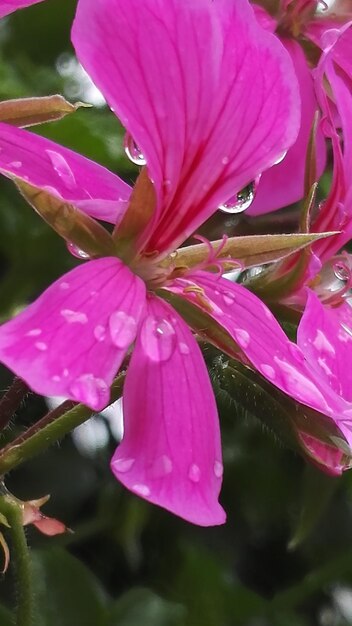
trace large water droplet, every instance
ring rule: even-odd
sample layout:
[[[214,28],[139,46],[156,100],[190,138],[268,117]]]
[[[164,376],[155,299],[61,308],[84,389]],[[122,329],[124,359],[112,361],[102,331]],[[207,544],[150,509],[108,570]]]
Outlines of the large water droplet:
[[[192,464],[189,469],[188,477],[192,482],[197,483],[200,481],[201,473],[201,471],[198,465],[194,464]]]
[[[109,395],[109,391],[105,381],[100,378],[96,377],[92,373],[87,373],[77,378],[70,386],[70,392],[73,398],[95,409],[99,409],[108,403]]]
[[[70,253],[77,258],[86,260],[90,258],[89,254],[84,251],[81,249],[75,244],[71,242],[67,242],[67,247]]]
[[[254,200],[256,192],[260,177],[257,178],[257,179],[249,184],[223,204],[219,205],[219,210],[226,213],[234,214],[243,212],[249,208]]]
[[[88,322],[88,318],[86,314],[82,312],[70,310],[71,309],[62,309],[60,312],[61,316],[69,323],[76,323],[85,324]]]
[[[93,334],[94,332],[94,337],[100,342],[104,341],[106,334],[105,327],[102,325],[97,325],[94,329]]]
[[[141,341],[146,355],[153,361],[158,362],[167,361],[172,355],[176,346],[176,334],[174,328],[168,320],[164,319],[156,319],[152,316],[147,316],[143,323],[141,331]]]
[[[246,330],[242,329],[235,329],[234,332],[236,341],[240,346],[241,347],[245,349],[249,346],[250,340],[250,336],[248,332]]]
[[[64,157],[60,153],[47,149],[46,152],[52,164],[54,169],[57,173],[67,188],[71,190],[76,189],[77,185],[76,182],[75,177],[70,167]]]
[[[137,494],[143,497],[149,497],[151,494],[150,488],[147,485],[143,484],[136,484],[132,486],[132,490]]]
[[[10,167],[16,169],[20,169],[22,166],[22,162],[20,161],[14,161],[9,164]]]
[[[334,274],[337,279],[342,281],[343,282],[347,282],[350,278],[351,277],[350,272],[347,266],[344,264],[340,262],[336,262],[333,267]]]
[[[135,338],[137,330],[137,324],[134,318],[123,311],[118,311],[111,314],[109,321],[109,325],[111,340],[115,346],[121,349],[125,349],[129,347]]]
[[[130,133],[126,132],[124,139],[124,149],[126,154],[130,161],[136,165],[141,166],[146,165],[146,160],[144,156],[132,137]]]
[[[219,461],[215,461],[214,466],[214,473],[217,478],[221,478],[223,475],[223,464]]]

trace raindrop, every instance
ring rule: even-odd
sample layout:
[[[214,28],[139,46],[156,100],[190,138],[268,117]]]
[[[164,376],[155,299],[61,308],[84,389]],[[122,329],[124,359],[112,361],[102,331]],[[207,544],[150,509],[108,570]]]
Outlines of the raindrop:
[[[242,329],[235,329],[234,333],[237,342],[243,349],[247,348],[250,342],[250,336],[249,334],[246,330]]]
[[[35,345],[36,348],[41,351],[46,351],[48,347],[46,343],[42,342],[36,342]]]
[[[68,282],[63,281],[63,282],[59,283],[61,284],[59,285],[62,290],[66,290],[69,289],[70,286]]]
[[[100,342],[104,341],[106,334],[105,327],[101,325],[97,325],[94,329],[94,337]]]
[[[68,323],[76,323],[85,324],[89,321],[86,314],[78,311],[74,311],[69,309],[64,309],[60,311],[60,313]]]
[[[279,165],[285,158],[287,154],[287,151],[284,151],[278,158],[274,163],[273,165]]]
[[[75,244],[71,242],[67,242],[67,247],[70,253],[77,258],[86,260],[90,258],[89,254],[84,251],[81,249]]]
[[[42,330],[38,328],[34,328],[36,329],[32,329],[26,333],[26,336],[39,336],[42,332]]]
[[[188,355],[190,353],[190,349],[188,345],[186,343],[182,342],[180,342],[179,346],[179,350],[181,354],[186,355]]]
[[[224,303],[228,306],[230,306],[234,303],[235,299],[235,297],[233,293],[229,291],[225,292],[222,295]]]
[[[132,490],[139,495],[143,497],[149,497],[151,494],[150,490],[148,486],[143,484],[136,484],[132,486]]]
[[[109,397],[109,391],[105,381],[100,378],[95,377],[93,374],[90,373],[79,376],[70,386],[70,392],[74,399],[84,403],[93,408],[98,409],[107,404]]]
[[[192,464],[189,469],[188,477],[192,482],[197,483],[200,481],[201,473],[199,466],[195,464]]]
[[[221,478],[223,475],[223,464],[219,461],[215,461],[214,466],[214,473],[217,478]]]
[[[261,364],[259,369],[265,377],[271,380],[274,380],[276,376],[276,374],[274,368],[268,364]]]
[[[342,263],[335,263],[333,267],[334,274],[337,279],[346,282],[350,279],[350,273],[347,267]]]
[[[75,177],[70,167],[64,157],[60,153],[50,150],[45,150],[52,164],[54,169],[57,173],[67,188],[71,190],[76,189],[77,185],[76,182]]]
[[[136,165],[141,166],[146,165],[146,159],[137,145],[134,140],[130,133],[126,132],[124,140],[124,149],[126,154],[130,161]]]
[[[9,164],[9,167],[16,169],[20,169],[22,166],[22,162],[20,161],[14,161]]]
[[[223,204],[220,204],[218,208],[223,212],[233,214],[239,213],[243,212],[249,208],[254,200],[260,176],[257,179],[249,184]]]
[[[172,356],[176,346],[176,334],[174,328],[167,319],[156,319],[152,316],[147,316],[143,324],[141,332],[141,342],[146,355],[153,361],[159,362],[166,361]]]
[[[124,473],[128,472],[131,469],[135,462],[135,458],[121,458],[114,461],[113,462],[113,467],[117,472]]]
[[[111,340],[115,346],[121,349],[125,349],[134,341],[137,330],[137,324],[134,318],[123,311],[119,311],[112,313],[109,319],[109,325]]]
[[[173,465],[171,459],[167,455],[163,455],[156,459],[153,465],[151,472],[153,478],[161,478],[171,473],[173,469]]]

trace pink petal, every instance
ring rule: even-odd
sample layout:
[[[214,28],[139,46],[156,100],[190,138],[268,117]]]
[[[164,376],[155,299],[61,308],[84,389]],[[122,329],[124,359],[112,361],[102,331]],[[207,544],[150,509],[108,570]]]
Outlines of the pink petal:
[[[191,522],[203,526],[217,525],[225,522],[225,514],[218,502],[222,473],[221,446],[217,411],[214,396],[205,364],[198,346],[186,324],[168,304],[156,297],[150,297],[126,377],[123,402],[125,436],[112,459],[111,468],[116,477],[131,491]]]
[[[349,365],[351,357],[352,341],[352,309],[347,301],[340,306],[334,308],[323,305],[315,293],[308,289],[307,303],[298,330],[297,341],[309,363],[312,367],[316,368],[322,378],[326,380],[332,389],[343,398],[348,401],[352,401],[352,370]]]
[[[15,176],[49,192],[73,204],[87,214],[91,216],[114,224],[120,220],[126,208],[131,190],[129,186],[118,177],[105,168],[76,153],[34,133],[5,124],[0,123],[0,171],[7,176]]]
[[[165,252],[177,246],[223,203],[276,161],[296,138],[299,124],[300,102],[297,83],[290,58],[277,38],[260,27],[247,0],[191,0],[184,2],[171,0],[80,0],[73,29],[73,41],[79,58],[118,116],[136,141],[147,161],[150,175],[156,186],[158,205],[154,220],[142,237],[149,251]]]
[[[248,211],[249,215],[257,215],[272,211],[295,202],[303,198],[304,194],[304,183],[307,149],[314,116],[318,106],[314,90],[313,80],[303,51],[298,42],[287,39],[281,39],[292,58],[297,77],[299,81],[302,104],[301,122],[300,129],[296,142],[288,151],[283,161],[269,169],[262,175],[255,199]],[[317,154],[317,167],[318,177],[322,174],[325,166],[326,154],[325,140],[320,129],[317,134],[316,150]]]
[[[0,0],[0,18],[1,18],[19,9],[24,8],[37,3],[41,2],[43,0]]]
[[[0,360],[24,380],[35,392],[45,395],[64,396],[83,403],[97,410],[102,409],[109,401],[109,387],[129,347],[134,340],[145,300],[145,284],[117,258],[102,258],[79,266],[55,282],[32,304],[15,318],[0,327]]]
[[[304,356],[300,348],[289,340],[270,311],[260,299],[241,285],[203,271],[197,271],[185,278],[176,279],[167,289],[183,297],[205,312],[221,325],[237,343],[248,360],[260,373],[274,385],[297,400],[330,416],[329,400],[335,396],[324,384],[320,385],[304,362]],[[197,297],[196,292],[188,291],[190,286],[200,287],[203,291],[202,298]],[[237,359],[238,354],[231,354]],[[206,336],[206,328],[203,334]]]

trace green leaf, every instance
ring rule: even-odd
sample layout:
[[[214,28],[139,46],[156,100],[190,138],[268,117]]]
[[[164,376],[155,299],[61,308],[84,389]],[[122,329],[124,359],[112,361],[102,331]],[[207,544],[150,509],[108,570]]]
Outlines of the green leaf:
[[[182,622],[185,611],[181,605],[169,602],[163,599],[150,590],[143,588],[135,588],[121,596],[119,600],[113,605],[108,622],[108,626],[179,626]]]
[[[64,550],[59,548],[33,552],[33,571],[37,613],[36,626],[105,626],[107,613],[105,597],[99,583],[88,569],[79,561]]]

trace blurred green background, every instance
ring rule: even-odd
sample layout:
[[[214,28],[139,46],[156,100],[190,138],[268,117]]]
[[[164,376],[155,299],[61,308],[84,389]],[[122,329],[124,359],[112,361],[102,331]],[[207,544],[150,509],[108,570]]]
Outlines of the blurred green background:
[[[229,516],[226,526],[212,529],[197,528],[129,494],[109,474],[109,460],[116,444],[118,413],[105,417],[97,416],[77,433],[7,477],[6,485],[16,496],[26,500],[50,493],[52,498],[43,511],[65,522],[75,534],[48,539],[29,529],[28,536],[33,556],[38,609],[36,626],[239,626],[344,626],[352,623],[352,475],[347,474],[341,479],[332,479],[321,474],[281,443],[257,418],[262,408],[259,404],[250,414],[237,395],[236,402],[223,387],[218,376],[219,358],[208,352],[221,418],[225,471],[221,501]],[[68,35],[75,4],[72,0],[50,0],[2,20],[0,27],[0,99],[61,93],[69,99],[93,102],[94,108],[82,110],[62,121],[36,130],[102,163],[132,183],[138,170],[127,161],[122,148],[122,128],[76,63]],[[5,319],[38,295],[44,287],[75,264],[62,241],[31,211],[8,181],[0,179],[0,319]],[[3,443],[44,414],[47,409],[44,399],[30,394],[2,438]],[[263,222],[217,215],[209,224],[206,233],[261,231]],[[9,573],[0,583],[0,626],[10,625],[13,582]],[[4,368],[0,370],[0,390],[5,390],[13,377]],[[277,214],[276,223],[283,219]]]

